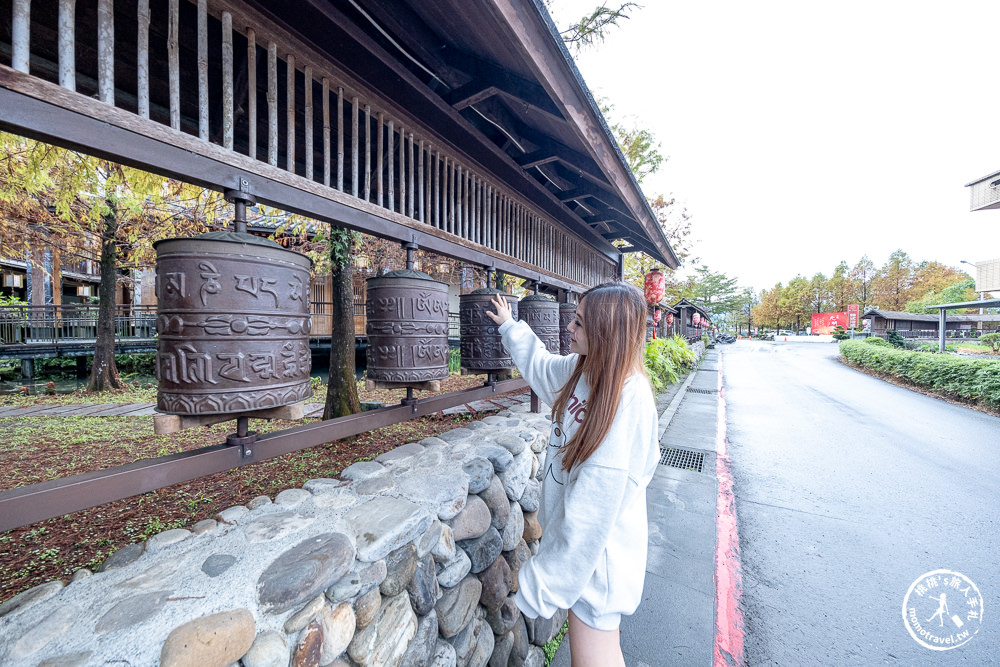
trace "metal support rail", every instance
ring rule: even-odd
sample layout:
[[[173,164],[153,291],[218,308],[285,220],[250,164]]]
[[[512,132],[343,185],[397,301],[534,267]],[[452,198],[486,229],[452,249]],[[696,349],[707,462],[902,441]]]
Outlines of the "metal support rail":
[[[479,387],[417,400],[412,404],[401,404],[298,427],[260,436],[245,456],[243,447],[221,444],[110,468],[53,480],[0,492],[0,532],[12,529],[198,478],[366,432],[373,429],[432,414],[457,405],[503,393],[528,388],[523,378],[489,383]]]

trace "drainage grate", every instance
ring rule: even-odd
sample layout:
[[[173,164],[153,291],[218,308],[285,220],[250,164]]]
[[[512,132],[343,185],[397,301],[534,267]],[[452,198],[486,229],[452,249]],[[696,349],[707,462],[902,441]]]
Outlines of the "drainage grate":
[[[660,447],[661,451],[660,464],[682,469],[687,469],[702,472],[704,461],[704,453],[677,448],[667,447]]]
[[[706,394],[716,394],[718,390],[703,389],[690,387],[686,390],[691,393]]]

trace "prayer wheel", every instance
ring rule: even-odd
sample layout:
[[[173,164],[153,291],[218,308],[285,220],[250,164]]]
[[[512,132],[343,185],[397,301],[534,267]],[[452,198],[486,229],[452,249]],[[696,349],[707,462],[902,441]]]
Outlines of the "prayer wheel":
[[[368,338],[366,377],[371,381],[396,385],[413,385],[442,379],[448,377],[448,286],[419,271],[407,269],[390,272],[382,276],[368,279],[366,308],[367,316],[366,331]]]
[[[485,373],[506,371],[512,369],[514,364],[507,350],[503,347],[497,325],[485,313],[494,310],[491,301],[494,295],[500,294],[509,302],[514,319],[518,318],[518,299],[495,288],[481,288],[460,297],[461,368],[470,373]]]
[[[559,304],[559,354],[566,355],[570,353],[571,335],[567,327],[573,322],[576,315],[577,304],[567,303]]]
[[[309,293],[311,260],[266,239],[239,232],[213,232],[194,237],[162,240],[154,244],[157,255],[156,295],[158,300],[156,369],[158,378],[157,410],[166,413],[195,416],[240,413],[283,406],[301,401],[311,396],[309,332],[311,327]]]
[[[560,325],[559,304],[549,297],[539,294],[525,296],[518,304],[519,318],[525,321],[543,343],[549,352],[555,354],[560,354]]]

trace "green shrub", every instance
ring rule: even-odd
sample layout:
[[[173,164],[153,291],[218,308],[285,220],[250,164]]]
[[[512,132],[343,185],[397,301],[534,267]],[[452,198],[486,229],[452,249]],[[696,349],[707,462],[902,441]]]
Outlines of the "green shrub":
[[[449,373],[457,373],[461,371],[460,364],[461,361],[460,356],[460,348],[449,348],[448,365]]]
[[[879,337],[875,336],[871,336],[863,340],[864,343],[871,345],[889,347],[889,343],[885,340]]]
[[[835,327],[832,335],[835,340],[846,340],[850,338],[850,336],[847,332],[843,326],[839,325]]]
[[[1000,360],[967,358],[949,355],[937,355],[864,344],[860,341],[842,341],[840,345],[840,353],[848,362],[874,372],[907,380],[922,387],[994,408],[1000,407]]]
[[[979,339],[980,343],[987,345],[991,348],[993,353],[1000,353],[1000,333],[991,333],[982,335]]]
[[[692,368],[695,358],[686,341],[677,336],[669,338],[660,338],[649,341],[645,347],[644,363],[655,392],[659,393],[678,381],[681,369]]]
[[[906,341],[898,331],[894,330],[890,330],[887,336],[887,342],[894,347],[899,348],[904,348],[906,345]]]

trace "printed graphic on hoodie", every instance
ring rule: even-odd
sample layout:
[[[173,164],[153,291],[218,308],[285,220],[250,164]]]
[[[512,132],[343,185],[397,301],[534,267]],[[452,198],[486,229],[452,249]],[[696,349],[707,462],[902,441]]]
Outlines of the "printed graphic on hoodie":
[[[566,472],[561,470],[561,459],[558,467],[554,467],[558,451],[568,440],[566,432],[562,425],[562,421],[556,421],[553,426],[548,446],[550,450],[546,457],[546,470],[543,479],[550,478],[558,484],[565,485],[565,480],[560,478]],[[582,424],[587,406],[587,400],[580,401],[574,392],[568,402],[564,418],[568,419],[577,424]]]

